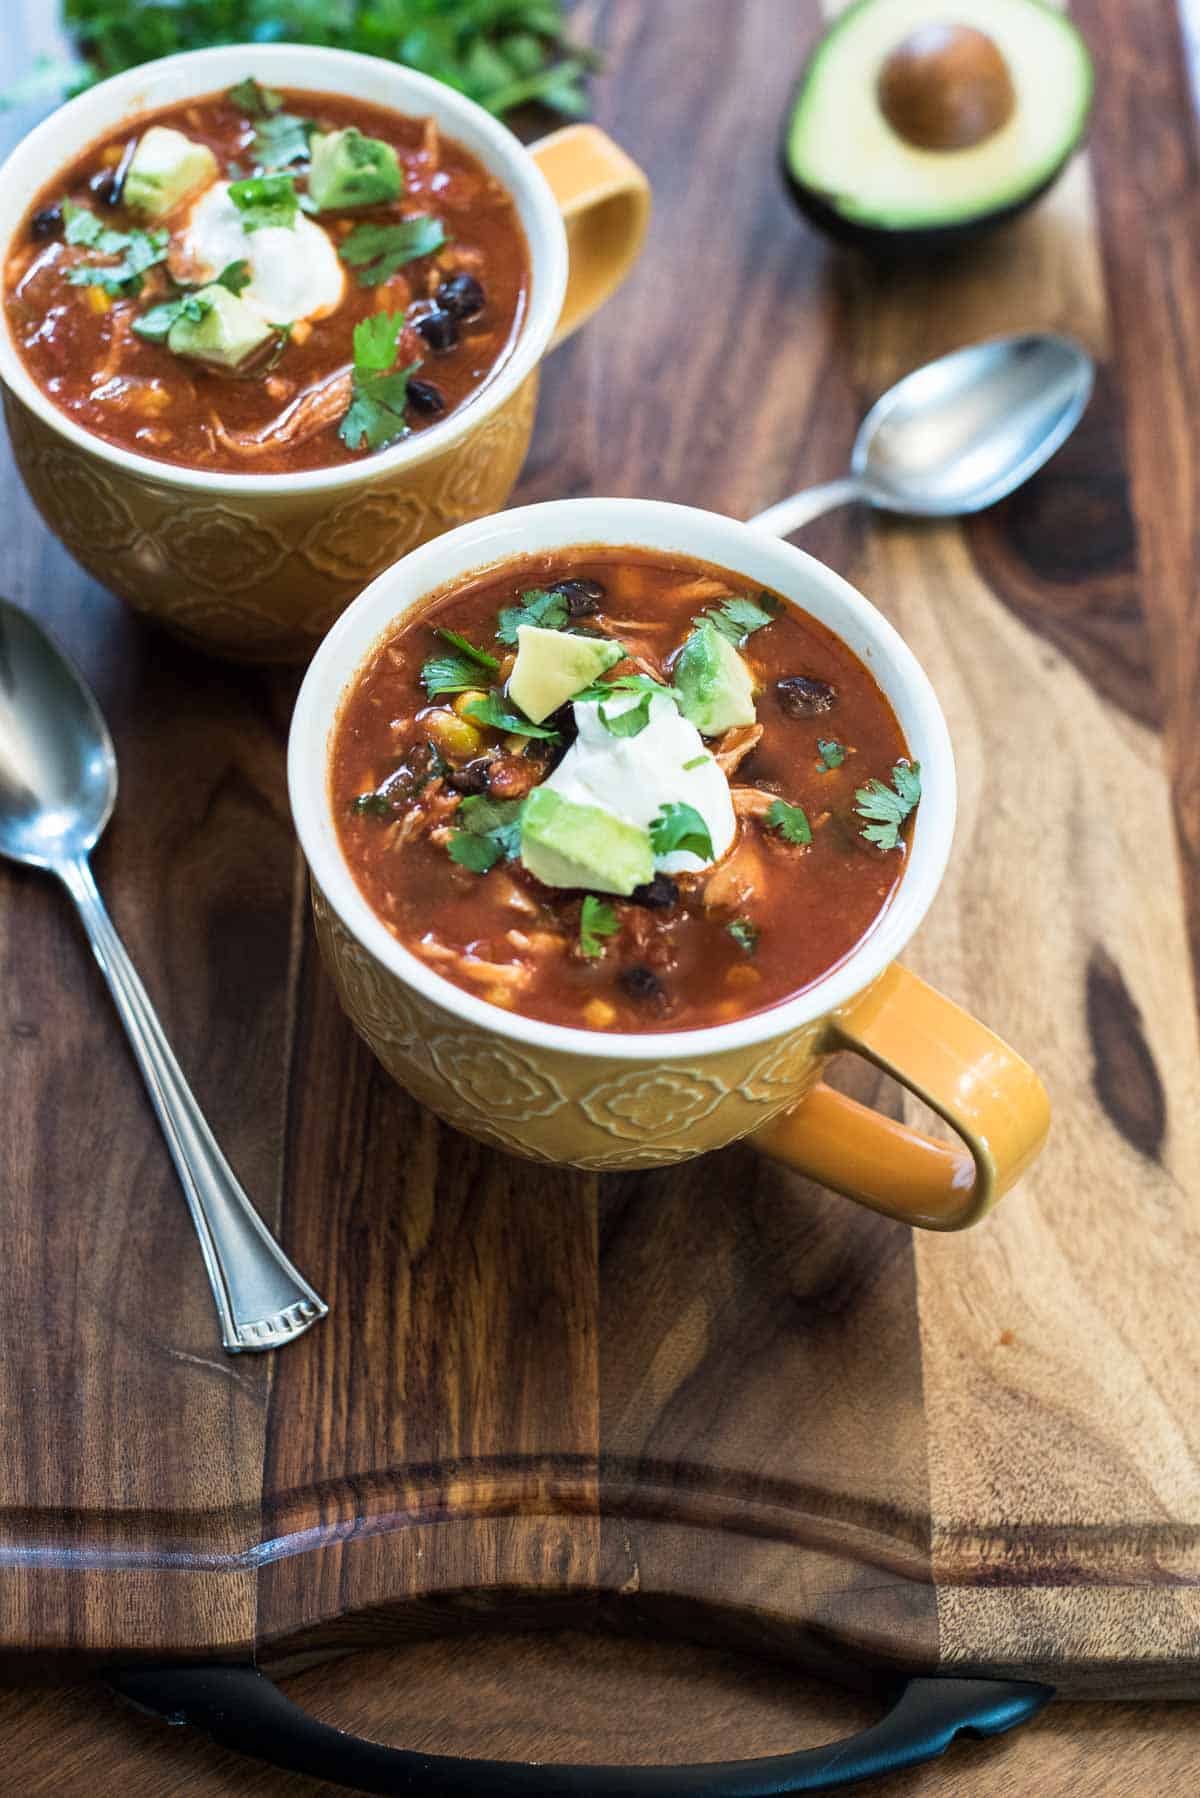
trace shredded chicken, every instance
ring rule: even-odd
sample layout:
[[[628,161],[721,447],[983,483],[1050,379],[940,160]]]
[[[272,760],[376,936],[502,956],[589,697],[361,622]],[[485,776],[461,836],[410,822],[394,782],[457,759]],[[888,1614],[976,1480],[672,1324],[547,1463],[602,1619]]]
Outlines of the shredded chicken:
[[[672,589],[667,597],[672,602],[686,600],[694,603],[718,597],[728,597],[730,591],[728,583],[714,577],[699,576]]]
[[[492,891],[498,903],[528,917],[537,917],[538,908],[530,895],[508,876],[497,873],[492,876]]]
[[[437,121],[432,115],[424,120],[422,143],[422,156],[434,169],[438,166],[440,159],[440,134]]]
[[[707,910],[740,910],[764,885],[764,871],[761,849],[753,842],[744,837],[716,867],[704,885],[703,902]]]
[[[229,452],[251,460],[306,441],[318,432],[341,418],[349,407],[351,396],[351,373],[348,367],[336,371],[321,384],[305,392],[261,432],[253,435],[230,433],[215,415],[210,413],[210,423],[217,441]]]
[[[735,785],[730,788],[735,812],[739,818],[750,817],[764,817],[776,800],[777,796],[768,791],[753,787]]]
[[[118,373],[123,355],[132,338],[132,313],[122,306],[111,313],[111,326],[103,360],[96,366],[93,376],[94,384],[100,385],[112,379]]]
[[[714,759],[727,777],[733,774],[744,760],[759,743],[763,735],[763,727],[760,723],[752,725],[732,727],[722,735],[714,752]]]

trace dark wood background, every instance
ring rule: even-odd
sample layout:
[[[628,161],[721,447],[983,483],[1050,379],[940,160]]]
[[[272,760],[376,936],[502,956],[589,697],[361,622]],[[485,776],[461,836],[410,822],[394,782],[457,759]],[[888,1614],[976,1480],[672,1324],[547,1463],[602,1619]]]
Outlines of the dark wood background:
[[[1080,0],[1073,10],[1102,53],[1094,141],[1045,218],[954,269],[876,275],[831,253],[790,214],[769,163],[791,73],[818,24],[813,3],[601,0],[579,7],[579,31],[607,51],[596,114],[651,172],[659,207],[649,256],[624,296],[549,366],[523,499],[605,490],[687,500],[744,515],[792,488],[840,473],[859,413],[895,372],[976,332],[1036,321],[1072,330],[1105,356],[1096,405],[1059,473],[963,535],[973,569],[1024,623],[1165,750],[1192,932],[1200,919],[1200,628],[1193,538],[1200,361],[1200,189],[1177,23],[1166,0]],[[559,1345],[515,1402],[557,1416],[556,1450],[595,1436],[594,1347],[567,1306],[576,1241],[565,1224],[556,1243],[546,1176],[526,1175],[524,1225],[504,1169],[432,1132],[350,1044],[315,963],[282,785],[290,679],[217,668],[143,631],[47,537],[10,471],[5,475],[6,592],[44,617],[87,671],[112,722],[122,766],[122,802],[96,871],[219,1135],[264,1211],[283,1217],[304,1266],[359,1268],[400,1250],[431,1298],[447,1267],[421,1250],[428,1219],[380,1203],[415,1156],[434,1166],[441,1227],[455,1213],[513,1293],[510,1315],[457,1319],[502,1343],[533,1326]],[[365,1415],[398,1403],[435,1419],[446,1372],[432,1343],[404,1340],[401,1293],[383,1315],[340,1305],[305,1356],[229,1364],[217,1353],[197,1258],[179,1228],[178,1197],[98,983],[59,896],[36,878],[0,876],[0,1068],[4,1097],[0,1190],[65,1194],[89,1253],[66,1282],[48,1235],[19,1238],[17,1297],[47,1325],[41,1364],[3,1399],[20,1443],[12,1468],[60,1457],[119,1491],[125,1432],[152,1438],[186,1368],[226,1395],[183,1464],[163,1432],[163,1506],[200,1504],[233,1534],[260,1488],[211,1485],[261,1434],[264,1411],[292,1416],[329,1360],[357,1370],[313,1455],[279,1429],[267,1445],[273,1491],[300,1490]],[[330,1719],[428,1747],[547,1756],[666,1759],[778,1751],[858,1726],[863,1707],[717,1650],[562,1637],[421,1646],[297,1674],[292,1688]],[[878,1401],[844,1426],[876,1441],[880,1501],[917,1508],[928,1481],[924,1444],[908,1426],[921,1407],[921,1360],[914,1328],[897,1354],[883,1326],[914,1304],[918,1267],[898,1233],[867,1219],[848,1232],[838,1202],[806,1198],[805,1302],[851,1322],[824,1350],[831,1388],[848,1353]],[[637,1381],[663,1349],[652,1320],[684,1299],[655,1270],[681,1265],[698,1221],[733,1245],[722,1302],[769,1331],[763,1271],[786,1247],[771,1240],[771,1205],[750,1195],[746,1232],[731,1235],[722,1196],[697,1182],[674,1210],[648,1186],[613,1182],[598,1216],[608,1264],[643,1301],[609,1323],[604,1436],[611,1451],[636,1450]],[[6,1761],[23,1791],[314,1791],[247,1769],[75,1691],[3,1701]],[[1118,1706],[1050,1717],[1013,1744],[964,1749],[951,1766],[891,1784],[898,1791],[1184,1791],[1199,1751],[1186,1714],[1158,1722]],[[1156,1153],[1163,1130],[1158,1076],[1130,1054],[1126,987],[1101,964],[1095,974],[1098,1074],[1125,1137]],[[909,531],[845,513],[813,526],[804,545],[860,578],[900,579]],[[46,7],[28,0],[3,50],[15,65],[46,32]],[[682,1403],[654,1446],[679,1456],[698,1424]],[[0,1472],[0,1504],[15,1525],[39,1497]],[[378,1391],[371,1354],[375,1332],[407,1389]],[[264,1604],[286,1613],[295,1567],[283,1562]],[[392,1443],[398,1457],[438,1459],[435,1424],[424,1439]],[[255,1604],[250,1580],[225,1621],[236,1640]],[[94,1348],[85,1387],[68,1354],[84,1328]],[[751,1359],[716,1369],[730,1390],[748,1376]],[[834,1466],[846,1445],[833,1427],[820,1450]],[[1028,262],[1027,290],[1011,276],[1014,247]],[[596,1547],[620,1566],[624,1545],[613,1539]],[[868,1268],[882,1296],[864,1304]],[[746,1355],[779,1351],[767,1334]]]

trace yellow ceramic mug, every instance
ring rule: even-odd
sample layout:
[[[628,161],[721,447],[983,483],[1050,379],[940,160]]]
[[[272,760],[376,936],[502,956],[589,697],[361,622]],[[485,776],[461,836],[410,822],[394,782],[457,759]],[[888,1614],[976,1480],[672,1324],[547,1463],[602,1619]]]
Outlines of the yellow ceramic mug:
[[[896,960],[935,896],[950,849],[955,809],[955,772],[946,723],[926,675],[894,629],[845,581],[791,545],[715,514],[649,501],[584,499],[533,506],[465,526],[391,567],[348,609],[319,648],[300,691],[289,744],[289,787],[294,818],[311,874],[319,938],[344,1008],[388,1071],[441,1116],[474,1136],[533,1159],[597,1169],[637,1168],[677,1162],[741,1138],[872,1208],[924,1227],[949,1231],[974,1223],[1037,1155],[1048,1131],[1048,1098],[1035,1072],[985,1026],[901,967]],[[341,854],[328,789],[329,745],[341,702],[361,666],[398,617],[445,584],[512,556],[600,543],[681,552],[733,569],[796,604],[828,626],[865,661],[888,696],[923,776],[908,867],[894,898],[855,952],[812,987],[778,1007],[718,1027],[640,1036],[573,1030],[499,1010],[441,978],[395,939],[362,897]],[[866,1057],[924,1100],[959,1132],[963,1146],[950,1147],[857,1104],[820,1082],[828,1057],[846,1048]]]
[[[568,126],[527,151],[509,131],[472,102],[436,81],[380,59],[304,45],[227,47],[178,55],[131,70],[79,95],[30,134],[0,169],[0,238],[4,262],[30,201],[51,174],[128,117],[228,87],[251,72],[270,85],[351,95],[417,116],[431,116],[500,179],[513,197],[529,244],[533,274],[528,315],[510,357],[472,400],[439,425],[353,465],[281,475],[198,472],[147,458],[91,436],[54,406],[27,373],[5,326],[0,326],[0,374],[13,450],[23,478],[46,522],[89,572],[136,607],[203,648],[243,660],[300,660],[309,654],[350,599],[399,556],[443,531],[502,507],[516,482],[532,431],[540,358],[601,305],[627,275],[645,237],[650,201],[647,180],[625,154],[594,126]]]

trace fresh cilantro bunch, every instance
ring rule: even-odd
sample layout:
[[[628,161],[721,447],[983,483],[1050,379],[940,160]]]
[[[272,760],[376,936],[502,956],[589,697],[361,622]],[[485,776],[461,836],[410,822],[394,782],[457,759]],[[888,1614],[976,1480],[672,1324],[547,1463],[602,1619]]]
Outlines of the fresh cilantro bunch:
[[[563,0],[62,0],[62,22],[79,60],[73,63],[42,62],[8,94],[10,104],[58,97],[150,60],[175,52],[231,43],[299,42],[359,51],[414,67],[458,89],[498,115],[534,101],[573,118],[587,113],[585,82],[596,56],[567,39]]]

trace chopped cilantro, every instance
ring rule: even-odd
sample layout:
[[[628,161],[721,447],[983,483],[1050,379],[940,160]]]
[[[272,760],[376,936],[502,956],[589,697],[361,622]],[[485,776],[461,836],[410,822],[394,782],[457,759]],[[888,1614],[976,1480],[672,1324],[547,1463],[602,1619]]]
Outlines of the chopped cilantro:
[[[520,594],[518,606],[501,609],[496,635],[499,641],[508,646],[514,645],[518,642],[517,631],[522,624],[536,625],[546,629],[562,629],[569,617],[569,608],[566,596],[557,590],[533,589]]]
[[[740,646],[749,635],[773,622],[779,611],[779,602],[763,590],[756,602],[744,596],[734,596],[721,602],[719,606],[693,621],[698,625],[706,620],[735,646]]]
[[[165,341],[172,326],[181,318],[199,323],[212,308],[212,300],[195,293],[186,293],[152,307],[133,321],[132,328],[134,334],[146,341],[160,343]]]
[[[370,791],[356,797],[351,805],[351,812],[358,815],[371,815],[381,817],[389,817],[393,815],[393,807],[382,792]]]
[[[598,958],[604,951],[603,939],[615,935],[621,924],[614,906],[590,894],[584,897],[580,919],[579,941],[581,953],[589,959]]]
[[[534,738],[555,741],[559,740],[559,733],[533,723],[506,704],[497,692],[491,690],[483,699],[475,701],[466,708],[469,717],[490,728]]]
[[[298,201],[293,176],[278,173],[252,176],[230,183],[228,190],[229,196],[240,213],[243,231],[247,233],[270,227],[295,228]]]
[[[357,269],[359,285],[374,286],[385,281],[400,268],[415,259],[435,253],[447,240],[442,222],[430,215],[419,215],[393,224],[364,223],[357,226],[338,246],[338,252],[344,262]]]
[[[920,763],[899,762],[893,766],[893,790],[876,778],[870,779],[865,786],[856,790],[856,812],[869,821],[859,834],[884,851],[898,847],[900,827],[916,806],[921,796]]]
[[[478,666],[464,656],[439,654],[426,660],[420,672],[420,679],[429,697],[433,698],[440,694],[448,694],[479,690],[481,678]]]
[[[463,635],[451,629],[442,627],[434,627],[438,636],[483,668],[494,671],[499,669],[500,665],[499,659],[487,652],[476,647]]]
[[[496,801],[481,794],[463,799],[456,815],[461,825],[450,837],[447,848],[452,860],[476,873],[485,874],[501,859],[515,859],[519,852],[522,800]]]
[[[645,690],[633,705],[619,712],[609,713],[602,701],[598,707],[599,720],[610,734],[618,738],[628,738],[639,735],[648,726],[650,719],[650,708],[654,694]]]
[[[824,771],[830,771],[839,767],[844,763],[846,755],[845,747],[836,740],[818,738],[817,745],[819,756],[818,766]]]
[[[252,147],[260,170],[266,172],[282,170],[291,165],[308,161],[310,153],[310,136],[315,128],[314,121],[288,112],[280,112],[275,116],[264,119],[255,128]]]
[[[737,918],[726,927],[728,933],[742,950],[747,954],[753,954],[757,948],[760,932],[747,918]]]
[[[696,809],[687,803],[670,802],[663,805],[649,828],[651,845],[656,855],[662,858],[676,851],[690,851],[705,860],[712,860],[714,851],[709,830],[704,819]]]
[[[149,268],[165,260],[169,246],[169,234],[165,228],[148,232],[137,229],[127,233],[109,229],[89,210],[64,201],[63,210],[68,242],[94,249],[101,255],[121,255],[122,260],[116,264],[78,263],[67,270],[67,280],[71,285],[98,286],[114,297],[136,295],[142,288],[141,276]]]
[[[226,265],[216,277],[216,284],[221,285],[236,296],[240,295],[244,288],[249,285],[252,278],[248,261],[241,258]]]
[[[682,771],[691,771],[703,765],[711,759],[707,751],[692,758],[682,765]]]
[[[246,77],[226,91],[226,99],[247,117],[254,120],[264,120],[281,111],[284,105],[283,95],[263,86],[254,77]]]
[[[775,830],[790,844],[809,845],[812,841],[812,831],[806,814],[802,807],[793,805],[782,799],[776,799],[766,813],[766,826]]]
[[[61,205],[65,228],[65,239],[68,244],[94,248],[104,254],[115,254],[125,249],[130,241],[130,234],[106,227],[100,217],[85,207],[64,198]]]
[[[404,322],[404,313],[371,313],[354,326],[351,403],[338,429],[341,440],[349,449],[381,450],[408,434],[409,428],[405,415],[408,380],[420,365],[417,361],[402,369],[393,368],[397,345]]]

